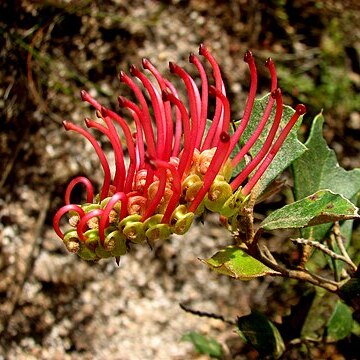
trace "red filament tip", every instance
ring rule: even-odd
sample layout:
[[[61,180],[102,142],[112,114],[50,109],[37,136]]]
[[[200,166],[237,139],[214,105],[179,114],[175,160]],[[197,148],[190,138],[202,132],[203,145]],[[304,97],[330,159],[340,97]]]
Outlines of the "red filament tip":
[[[251,51],[249,50],[247,50],[244,55],[244,61],[247,63],[251,62],[253,59],[253,55]]]
[[[220,135],[220,141],[224,143],[229,142],[230,140],[230,136],[228,132],[226,131],[222,131]]]
[[[305,105],[303,104],[298,104],[295,109],[297,113],[301,115],[305,114],[307,110]]]

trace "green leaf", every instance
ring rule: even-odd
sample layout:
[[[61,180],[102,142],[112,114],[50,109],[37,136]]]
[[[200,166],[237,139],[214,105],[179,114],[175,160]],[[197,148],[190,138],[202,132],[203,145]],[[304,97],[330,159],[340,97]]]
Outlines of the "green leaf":
[[[285,206],[275,211],[265,218],[261,224],[261,228],[265,230],[270,230],[286,228],[301,228],[314,225],[348,219],[360,218],[357,212],[358,209],[348,200],[341,195],[333,193],[329,190],[321,190],[307,197]]]
[[[329,341],[333,341],[335,342],[345,338],[352,332],[353,325],[352,310],[346,305],[342,301],[338,301],[336,305],[335,309],[327,325],[327,334],[326,339]]]
[[[290,132],[287,138],[279,151],[259,181],[259,192],[260,194],[267,186],[271,182],[288,167],[291,163],[305,152],[306,148],[297,138],[297,133],[302,121],[302,115]],[[240,145],[243,146],[249,139],[258,126],[269,99],[270,93],[262,98],[255,100],[252,113],[248,124],[240,140]],[[250,150],[249,153],[253,157],[257,154],[263,145],[273,122],[276,109],[275,104],[271,115],[266,124],[264,129],[259,138]],[[288,106],[283,106],[283,113],[278,132],[274,140],[275,141],[278,135],[288,122],[295,112],[295,110]],[[235,169],[233,176],[236,176],[244,168],[245,164],[243,163]],[[238,126],[240,121],[235,124]]]
[[[266,266],[246,253],[243,249],[233,246],[228,246],[218,252],[209,259],[199,259],[209,266],[213,270],[219,273],[241,280],[250,280],[262,276],[275,273]]]
[[[193,331],[183,335],[181,339],[182,341],[186,341],[191,342],[194,346],[197,352],[203,354],[207,354],[213,358],[220,359],[223,355],[223,351],[222,347],[215,339],[203,336],[199,333]]]
[[[298,200],[310,195],[321,189],[328,189],[335,193],[341,194],[346,198],[356,204],[356,197],[360,189],[360,169],[356,169],[347,171],[339,166],[334,151],[328,147],[326,142],[322,134],[322,129],[324,121],[322,113],[314,119],[308,140],[305,144],[308,149],[303,155],[294,162],[292,166],[294,177],[294,187],[295,199]],[[326,235],[332,224],[326,224],[303,230],[302,237],[309,238],[320,241]]]
[[[328,324],[330,316],[334,311],[338,298],[335,294],[330,294],[325,290],[321,288],[316,288],[315,292],[315,296],[310,307],[307,314],[303,325],[301,329],[301,338],[304,339],[308,338],[321,340],[323,338],[326,325]]]
[[[296,199],[300,199],[313,193],[320,189],[329,189],[334,192],[342,194],[346,198],[351,200],[360,190],[360,169],[356,169],[348,171],[340,167],[337,161],[335,152],[329,148],[322,134],[322,129],[324,121],[322,114],[320,114],[314,119],[310,133],[309,138],[305,144],[308,149],[301,157],[294,162],[293,167],[295,184],[294,189]]]
[[[260,313],[253,310],[250,315],[245,316],[238,318],[237,324],[239,335],[255,348],[259,352],[260,356],[269,356],[272,358],[278,359],[283,354],[285,347],[283,340],[276,326],[266,317]]]

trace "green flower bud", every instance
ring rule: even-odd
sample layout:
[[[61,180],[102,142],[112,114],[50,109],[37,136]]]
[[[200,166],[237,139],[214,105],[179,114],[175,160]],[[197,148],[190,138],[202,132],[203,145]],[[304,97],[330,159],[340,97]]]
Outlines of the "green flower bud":
[[[105,239],[105,243],[104,244],[106,249],[107,247],[108,251],[110,251],[112,256],[118,257],[122,255],[125,255],[127,251],[126,241],[126,237],[117,230],[115,230],[108,234]],[[111,245],[111,251],[110,249],[110,243]]]
[[[105,239],[102,245],[105,250],[107,251],[111,251],[114,249],[115,245],[115,238],[114,240],[112,236],[109,237],[109,234],[114,233],[112,232],[117,231],[117,228],[113,226],[109,226],[109,227],[105,229]],[[101,240],[99,239],[100,244],[101,244]]]
[[[77,253],[79,251],[80,245],[80,241],[78,237],[77,232],[76,230],[70,230],[64,234],[64,237],[63,242],[69,252],[73,253]]]
[[[156,225],[161,223],[163,216],[162,214],[155,214],[144,221],[144,230],[145,232],[150,228]]]
[[[186,233],[189,229],[192,223],[194,217],[194,213],[188,212],[187,213],[187,209],[185,205],[179,205],[174,211],[171,217],[170,221],[171,227],[171,231],[176,234],[181,235]]]
[[[167,224],[158,224],[151,227],[147,230],[145,234],[150,244],[157,240],[164,240],[168,239],[171,234],[171,230],[169,225]]]
[[[142,216],[138,214],[134,214],[126,217],[119,223],[119,230],[125,235],[127,239],[134,243],[143,243],[145,240],[144,224],[141,221]]]
[[[192,174],[188,176],[187,176],[183,182],[182,183],[182,191],[185,201],[189,202],[193,201],[199,190],[202,186],[203,183],[200,177],[196,174]]]
[[[88,248],[94,251],[98,247],[99,243],[99,234],[97,229],[90,229],[85,232],[84,235],[86,239],[85,244]]]
[[[224,204],[232,195],[232,190],[230,185],[225,181],[219,181],[215,180],[204,199],[204,204],[207,209],[213,212],[220,212]]]
[[[197,182],[188,187],[187,191],[186,189],[185,200],[188,202],[192,202],[203,185],[203,183],[204,182],[200,181],[198,182]]]

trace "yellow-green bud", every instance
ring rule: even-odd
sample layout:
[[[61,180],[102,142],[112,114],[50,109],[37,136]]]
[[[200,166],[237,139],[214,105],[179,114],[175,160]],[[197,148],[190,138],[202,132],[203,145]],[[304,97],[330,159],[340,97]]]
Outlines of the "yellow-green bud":
[[[217,181],[215,180],[204,199],[204,204],[207,209],[213,212],[220,212],[224,204],[232,195],[232,190],[230,185],[225,181]]]
[[[174,211],[172,215],[170,220],[171,228],[172,232],[179,235],[185,234],[189,229],[192,223],[194,217],[194,213],[188,212],[187,213],[187,209],[185,205],[179,205]]]
[[[127,239],[134,243],[143,243],[145,240],[144,224],[141,221],[141,215],[136,214],[125,217],[119,224],[119,230],[125,235]]]
[[[158,225],[154,225],[147,230],[145,234],[150,244],[157,240],[164,240],[168,239],[171,234],[170,226],[167,224],[156,224]]]
[[[80,245],[80,241],[78,237],[77,232],[76,230],[69,230],[69,231],[65,233],[64,237],[63,242],[69,252],[73,253],[77,253],[79,251]]]

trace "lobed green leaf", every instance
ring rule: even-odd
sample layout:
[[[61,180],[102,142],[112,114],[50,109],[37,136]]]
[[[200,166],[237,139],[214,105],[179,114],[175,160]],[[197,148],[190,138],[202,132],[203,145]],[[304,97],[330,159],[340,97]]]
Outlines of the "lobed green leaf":
[[[261,228],[265,230],[271,230],[287,228],[300,228],[331,222],[350,219],[359,218],[357,207],[348,200],[339,194],[336,194],[329,190],[320,190],[313,194],[275,211],[265,218],[261,224]]]

